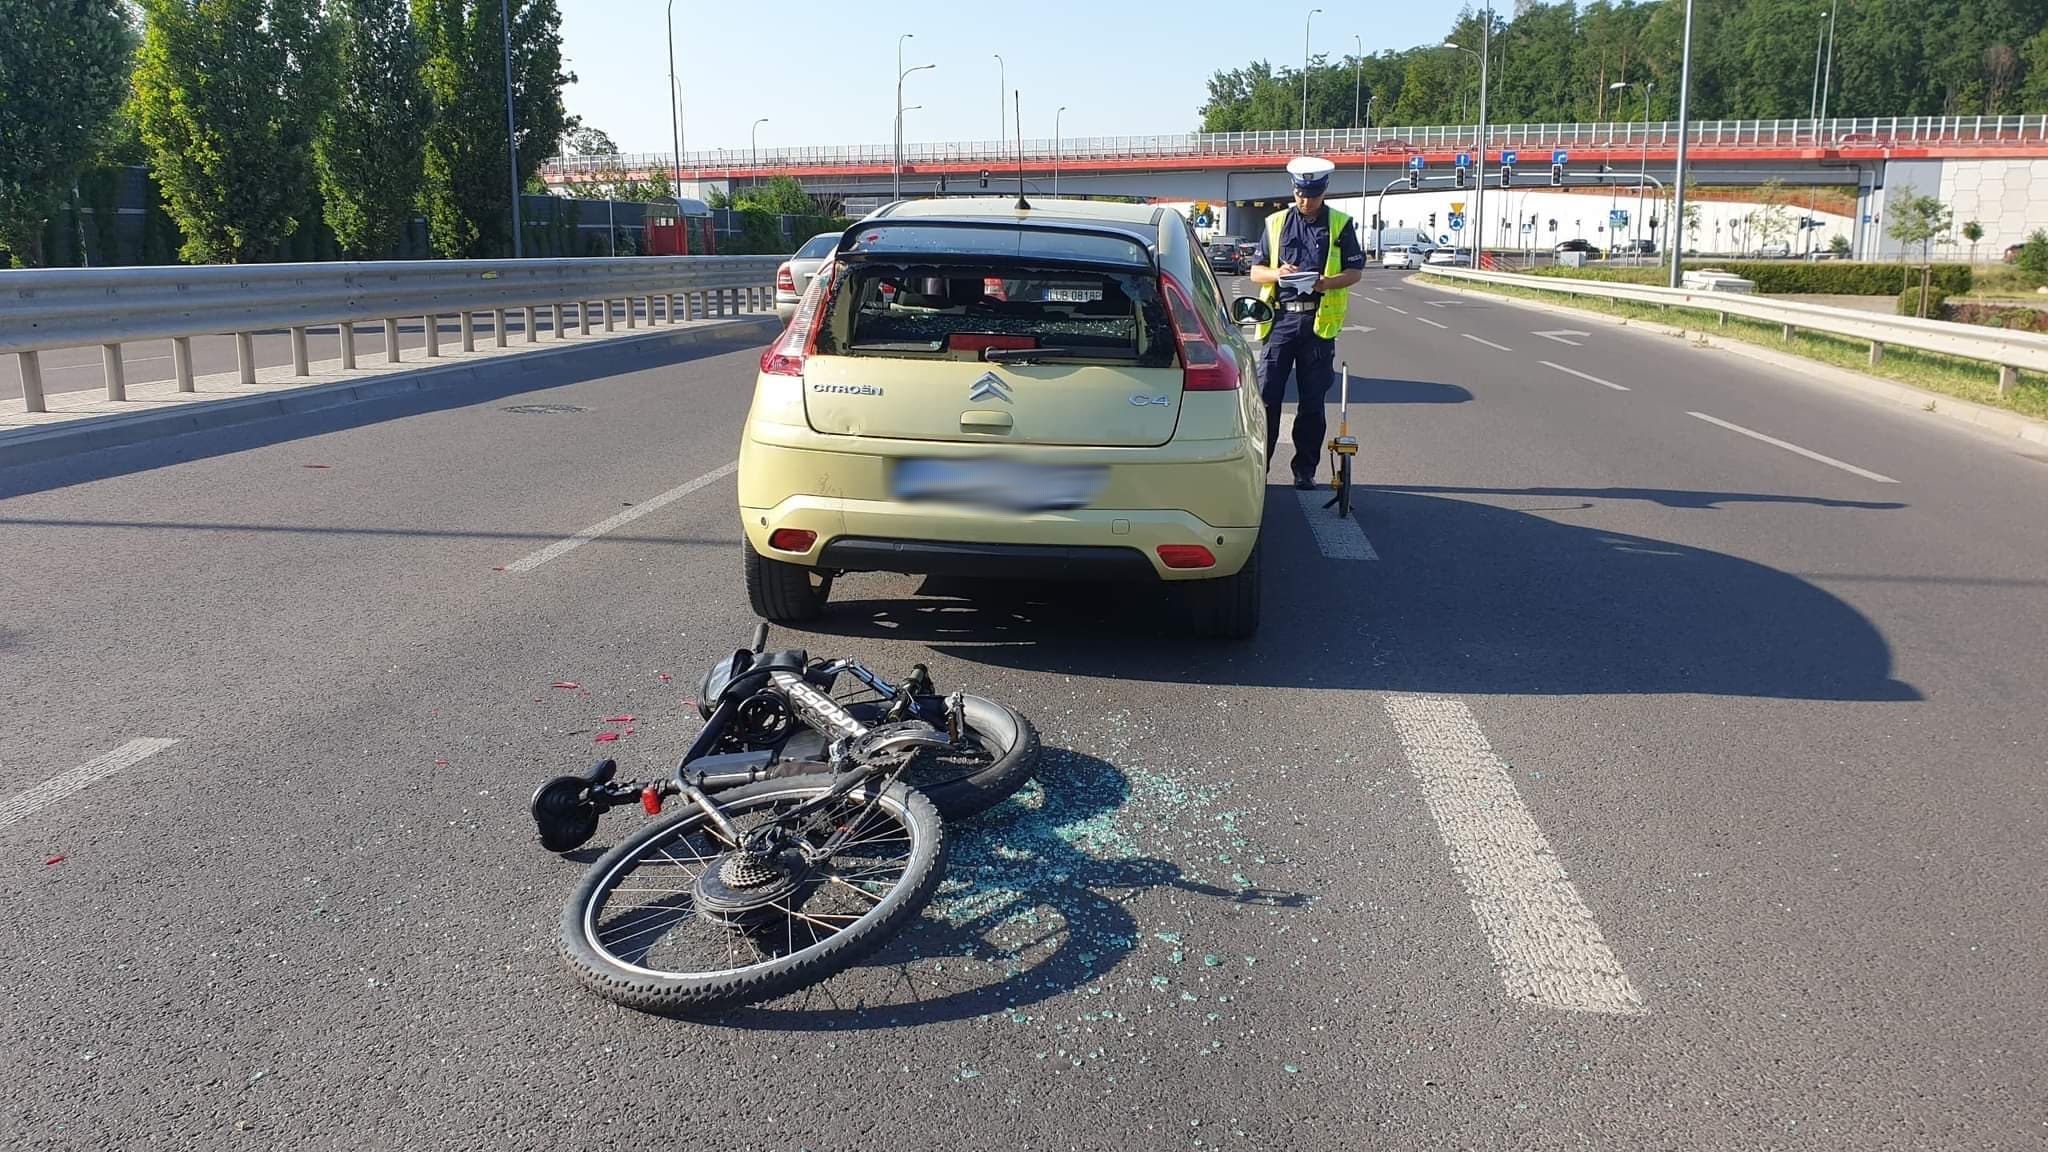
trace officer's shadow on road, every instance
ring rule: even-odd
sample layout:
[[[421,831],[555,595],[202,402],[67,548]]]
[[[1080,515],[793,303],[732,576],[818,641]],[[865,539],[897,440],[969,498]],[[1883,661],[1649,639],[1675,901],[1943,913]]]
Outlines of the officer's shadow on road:
[[[957,658],[1002,667],[1082,676],[1210,684],[1466,694],[1703,694],[1791,699],[1898,701],[1920,699],[1917,690],[1893,677],[1890,647],[1870,620],[1840,598],[1795,574],[1712,550],[1567,523],[1541,515],[1423,491],[1377,488],[1359,494],[1359,519],[1382,559],[1375,562],[1328,560],[1319,554],[1291,490],[1268,492],[1262,631],[1250,644],[1218,645],[1194,639],[1159,586],[1019,585],[867,575],[842,579],[816,632],[922,641]],[[1902,505],[1766,494],[1552,487],[1485,493],[1585,506],[1612,500],[1646,501],[1694,516],[1746,502],[1808,505],[1846,516],[1878,515]]]
[[[1354,371],[1349,384],[1349,402],[1354,405],[1454,404],[1470,402],[1473,398],[1469,390],[1457,385],[1431,381],[1368,376]],[[1290,373],[1286,383],[1284,403],[1296,403],[1299,398],[1294,374]],[[1336,405],[1340,398],[1340,383],[1333,382],[1327,395],[1327,404]]]
[[[777,1001],[724,1014],[710,1022],[737,1028],[802,1031],[900,1027],[1004,1013],[1028,1023],[1034,1004],[1089,989],[1108,991],[1104,1003],[1124,1003],[1130,989],[1150,994],[1178,981],[1188,962],[1174,942],[1146,935],[1128,906],[1146,891],[1169,887],[1189,896],[1240,906],[1299,907],[1308,896],[1247,886],[1220,887],[1189,876],[1177,863],[1145,854],[1147,840],[1217,824],[1176,786],[1134,797],[1130,775],[1106,761],[1070,750],[1047,747],[1036,777],[1018,795],[976,818],[948,822],[947,878],[923,916],[850,971]]]

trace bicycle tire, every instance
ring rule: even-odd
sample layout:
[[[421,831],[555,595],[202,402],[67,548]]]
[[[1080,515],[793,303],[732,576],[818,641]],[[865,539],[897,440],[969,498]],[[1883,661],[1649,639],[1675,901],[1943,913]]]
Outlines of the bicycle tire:
[[[776,996],[825,980],[869,954],[923,908],[937,887],[944,869],[945,843],[942,819],[928,797],[899,783],[862,785],[849,798],[887,810],[908,835],[903,872],[889,887],[862,916],[831,935],[783,955],[734,968],[697,972],[665,972],[625,960],[614,952],[621,935],[607,945],[599,919],[608,898],[634,870],[632,866],[660,851],[670,864],[688,865],[666,849],[709,825],[702,811],[690,807],[640,829],[591,865],[564,908],[559,941],[564,957],[579,981],[593,992],[629,1008],[664,1015],[704,1015]],[[742,818],[757,810],[803,803],[830,789],[835,779],[831,775],[809,775],[761,782],[719,794],[716,801],[729,818]],[[708,932],[735,930],[712,927],[698,908],[675,916],[674,926],[689,924]],[[659,926],[659,935],[639,951],[644,957],[671,928]],[[630,920],[634,938],[655,930]],[[663,900],[648,904],[679,909],[682,903]],[[811,906],[798,901],[793,910]]]
[[[963,734],[972,735],[995,756],[991,763],[980,769],[948,779],[938,779],[948,762],[946,754],[927,754],[914,763],[906,781],[930,799],[944,819],[958,819],[972,816],[991,808],[1019,790],[1034,774],[1040,755],[1040,739],[1033,725],[1023,714],[995,700],[973,695],[962,695]]]
[[[1340,518],[1348,518],[1351,513],[1351,456],[1345,455],[1340,457],[1338,485],[1338,514]]]

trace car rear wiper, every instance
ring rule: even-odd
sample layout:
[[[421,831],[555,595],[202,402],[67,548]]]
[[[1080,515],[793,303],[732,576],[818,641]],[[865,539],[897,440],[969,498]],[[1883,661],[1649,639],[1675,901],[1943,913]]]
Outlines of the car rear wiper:
[[[1027,363],[1045,359],[1083,358],[1121,362],[1131,362],[1139,359],[1135,354],[1123,353],[1102,349],[1091,349],[1060,347],[1039,347],[1035,348],[990,348],[983,351],[983,358],[986,362],[999,363]]]

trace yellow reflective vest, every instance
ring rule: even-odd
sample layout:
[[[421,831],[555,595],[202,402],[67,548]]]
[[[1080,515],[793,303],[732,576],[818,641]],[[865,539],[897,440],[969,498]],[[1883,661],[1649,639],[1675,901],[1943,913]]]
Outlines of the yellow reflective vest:
[[[1319,338],[1334,339],[1341,330],[1348,309],[1348,287],[1323,292],[1312,328]],[[1340,238],[1343,230],[1350,222],[1349,217],[1333,208],[1326,208],[1329,219],[1329,237],[1324,275],[1333,278],[1343,271]],[[1266,220],[1267,256],[1278,264],[1281,248],[1281,236],[1287,214],[1294,209],[1288,208],[1271,214]],[[1277,302],[1278,284],[1270,283],[1261,286],[1260,297],[1270,305]],[[1262,342],[1268,338],[1272,323],[1257,326],[1256,336]]]

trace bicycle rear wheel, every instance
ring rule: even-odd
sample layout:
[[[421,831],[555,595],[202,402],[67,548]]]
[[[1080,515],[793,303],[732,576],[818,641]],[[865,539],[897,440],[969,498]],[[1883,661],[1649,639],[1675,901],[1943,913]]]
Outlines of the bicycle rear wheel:
[[[1339,457],[1339,475],[1337,483],[1338,514],[1341,519],[1351,515],[1351,456],[1347,454]]]
[[[944,841],[940,818],[929,800],[904,784],[869,782],[831,803],[796,836],[815,849],[841,829],[849,833],[827,858],[806,862],[792,849],[764,859],[740,852],[694,807],[646,826],[600,858],[580,881],[563,914],[560,942],[565,958],[584,985],[609,999],[639,1010],[678,1014],[705,1013],[775,996],[822,980],[848,967],[880,944],[927,903],[943,871]],[[816,775],[761,782],[718,795],[717,805],[743,836],[829,791],[834,777]]]

